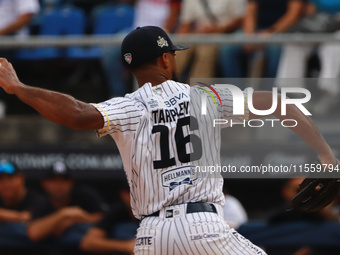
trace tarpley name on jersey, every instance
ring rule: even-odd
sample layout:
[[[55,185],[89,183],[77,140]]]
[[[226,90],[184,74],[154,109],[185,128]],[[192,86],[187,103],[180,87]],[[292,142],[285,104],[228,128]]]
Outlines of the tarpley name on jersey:
[[[162,108],[155,110],[152,111],[152,116],[155,124],[163,123],[167,123],[176,121],[179,117],[189,116],[189,101],[183,101],[183,98],[184,99],[189,97],[185,94],[181,93],[177,95],[168,99],[160,99],[159,101],[162,107]],[[149,107],[151,108],[155,108],[159,105],[156,100],[152,100],[156,102],[153,102],[149,101]],[[173,109],[164,109],[164,105],[165,106],[169,108],[173,107]],[[179,104],[179,100],[184,102],[180,102]]]

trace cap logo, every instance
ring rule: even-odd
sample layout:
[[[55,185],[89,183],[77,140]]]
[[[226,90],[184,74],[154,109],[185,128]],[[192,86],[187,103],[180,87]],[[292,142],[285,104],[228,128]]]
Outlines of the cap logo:
[[[158,36],[158,41],[157,39],[158,46],[162,48],[166,46],[167,48],[169,46],[167,40],[163,38],[165,37]]]
[[[132,56],[131,53],[126,53],[125,55],[124,53],[124,58],[127,63],[130,64],[131,64],[132,60]]]
[[[66,174],[67,171],[65,163],[61,162],[56,162],[55,164],[54,162],[53,169],[55,174]]]

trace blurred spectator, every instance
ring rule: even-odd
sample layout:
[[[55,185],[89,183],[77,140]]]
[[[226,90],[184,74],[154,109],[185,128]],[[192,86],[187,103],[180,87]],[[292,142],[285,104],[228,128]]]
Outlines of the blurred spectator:
[[[217,33],[232,32],[240,26],[244,14],[245,0],[183,0],[180,18],[179,34],[196,33]],[[206,78],[214,76],[216,68],[217,46],[213,45],[192,45],[189,50],[177,53],[177,64],[179,74],[183,76],[184,73],[188,67],[190,65],[189,77],[197,78],[206,77]],[[191,66],[190,60],[194,59]]]
[[[40,29],[41,23],[43,20],[43,16],[47,13],[68,3],[69,0],[39,0],[40,9],[38,13],[33,17],[30,23],[30,34],[33,35],[38,35]]]
[[[181,6],[182,0],[170,0],[170,9],[168,13],[168,15],[164,23],[163,28],[167,33],[171,33],[174,32],[179,24],[179,18],[181,10]]]
[[[64,5],[68,4],[72,1],[70,0],[39,0],[40,5],[41,9],[45,11],[49,11],[55,8],[57,8]]]
[[[300,17],[304,6],[304,0],[248,0],[244,19],[243,30],[248,36],[256,33],[265,36],[270,36],[271,34],[284,32],[291,26],[296,23]],[[237,46],[239,45],[222,47],[220,53],[220,61],[221,73],[223,77],[234,78],[243,78],[252,75],[246,75],[251,72],[251,67],[256,59],[263,59],[260,57],[263,53],[265,57],[265,62],[264,74],[258,75],[268,78],[272,78],[276,77],[277,68],[280,56],[281,47],[276,45],[269,45],[265,46],[251,45]],[[248,71],[243,67],[248,65]]]
[[[128,85],[128,79],[126,73],[124,73],[121,57],[120,51],[120,47],[116,46],[117,47],[103,47],[101,51],[100,61],[104,72],[107,83],[109,94],[108,96],[111,97],[123,96],[129,92]],[[115,3],[125,5],[131,5],[135,1],[125,0],[117,0]],[[131,31],[133,27],[126,27],[122,29],[117,33],[124,35]],[[136,14],[136,7],[135,12]]]
[[[224,218],[230,227],[236,229],[241,225],[247,222],[248,218],[247,214],[244,208],[238,199],[228,193],[226,189],[224,189],[225,198],[224,213]]]
[[[133,250],[135,245],[135,235],[138,227],[138,223],[131,210],[130,201],[130,192],[127,184],[119,191],[120,200],[111,206],[110,210],[104,215],[103,219],[87,232],[81,243],[81,249],[88,252],[103,253],[108,253],[117,252],[125,254],[133,254]]]
[[[170,32],[173,31],[177,23],[180,12],[180,7],[182,0],[135,0],[135,17],[134,22],[133,29],[138,27],[147,26],[158,26]]]
[[[99,5],[109,3],[114,3],[117,1],[115,0],[58,0],[67,3],[72,4],[72,5],[82,9],[83,10],[84,10],[87,15],[90,15],[94,8]],[[46,1],[50,1],[52,0],[48,0]]]
[[[64,163],[60,162],[56,162],[46,178],[41,181],[41,185],[47,195],[48,203],[44,206],[33,216],[34,220],[30,224],[28,230],[29,238],[34,241],[41,240],[51,236],[59,236],[64,233],[65,230],[77,223],[96,223],[102,218],[103,206],[103,202],[99,195],[94,191],[88,188],[76,186],[74,181],[70,177],[70,175]]]
[[[27,26],[31,20],[34,15],[39,12],[39,4],[38,0],[10,0],[4,1],[0,1],[0,37],[4,35],[16,35],[22,38],[28,35],[28,30]],[[0,118],[3,118],[5,114],[6,106],[4,101],[7,96],[1,88],[0,90]],[[9,50],[0,50],[0,57],[4,57],[8,59],[12,58],[13,51]]]
[[[287,180],[284,184],[281,189],[281,195],[285,203],[281,206],[275,209],[269,214],[267,219],[269,223],[274,224],[296,221],[303,221],[322,222],[326,220],[334,221],[338,221],[339,216],[332,210],[332,206],[328,206],[319,212],[308,213],[303,211],[290,210],[291,206],[290,202],[299,190],[299,185],[303,180],[303,178],[292,178]],[[337,253],[333,253],[333,250],[324,248],[319,251],[317,249],[308,247],[302,247],[298,248],[294,247],[277,247],[265,249],[269,254],[278,255],[291,254],[306,255],[339,254]]]
[[[170,6],[170,0],[136,0],[135,9],[136,10],[135,15],[134,25],[133,28],[151,25],[155,26],[164,27],[167,18],[169,14]]]
[[[39,4],[38,0],[13,0],[9,1],[0,1],[0,15],[2,18],[0,22],[0,35],[14,35],[23,36],[28,35],[28,31],[27,26],[31,20],[34,15],[39,12]]]
[[[23,174],[19,169],[12,164],[8,162],[0,162],[0,222],[27,222],[31,220],[31,216],[38,212],[40,207],[45,201],[43,196],[30,190],[25,187],[25,178]]]
[[[338,96],[340,92],[339,77],[340,79],[340,46],[336,43],[323,43],[316,49],[321,63],[318,84],[319,89],[324,92],[324,96],[314,105],[314,113],[320,114],[332,110],[338,110]],[[318,33],[329,33],[332,28],[339,29],[340,17],[335,15],[340,13],[340,0],[309,0],[309,4],[306,9],[309,21],[307,25],[312,27],[310,29],[303,26],[303,20],[301,23],[301,32]],[[288,44],[284,46],[282,55],[279,66],[277,77],[280,78],[302,78],[306,77],[307,65],[307,61],[311,54],[315,52],[315,50],[318,45],[312,44]],[[339,24],[334,27],[334,22]],[[330,23],[327,23],[328,19]],[[297,26],[297,32],[299,32]],[[322,24],[323,21],[325,25]]]

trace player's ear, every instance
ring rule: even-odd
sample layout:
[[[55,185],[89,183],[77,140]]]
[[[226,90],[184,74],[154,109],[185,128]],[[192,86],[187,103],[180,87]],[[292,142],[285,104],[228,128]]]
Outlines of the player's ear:
[[[168,69],[170,66],[170,60],[167,54],[166,53],[162,53],[164,54],[160,57],[160,62],[162,63],[160,63],[163,68]]]

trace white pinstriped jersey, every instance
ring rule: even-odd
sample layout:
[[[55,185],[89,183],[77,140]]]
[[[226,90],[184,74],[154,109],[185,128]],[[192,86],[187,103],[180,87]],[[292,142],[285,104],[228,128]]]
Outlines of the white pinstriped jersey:
[[[131,190],[131,204],[134,215],[139,219],[144,215],[149,215],[167,206],[172,205],[193,202],[211,202],[224,206],[224,196],[222,192],[223,178],[197,178],[193,173],[196,165],[215,165],[220,163],[220,128],[213,128],[213,119],[232,119],[242,120],[248,116],[248,109],[243,116],[232,116],[232,96],[228,89],[216,89],[222,101],[222,107],[217,107],[208,99],[208,115],[200,115],[200,100],[203,90],[190,88],[188,85],[169,80],[153,88],[149,82],[144,85],[135,92],[124,97],[116,98],[94,105],[104,118],[104,126],[101,130],[97,130],[98,136],[111,135],[115,141],[120,152]],[[202,147],[202,154],[198,151]]]

